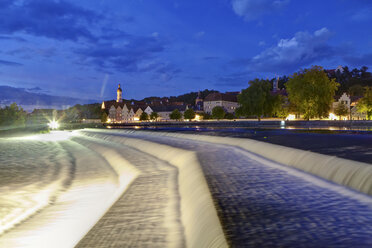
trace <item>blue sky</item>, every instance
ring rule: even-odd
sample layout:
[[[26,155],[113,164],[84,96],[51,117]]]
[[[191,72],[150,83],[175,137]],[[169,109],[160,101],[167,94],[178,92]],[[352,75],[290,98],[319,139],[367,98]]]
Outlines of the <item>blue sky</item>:
[[[84,1],[22,0],[0,0],[0,84],[31,89],[35,92],[97,100],[115,98],[115,91],[118,83],[122,84],[125,98],[139,99],[148,96],[170,96],[208,88],[223,91],[237,91],[248,86],[247,82],[257,77],[270,78],[276,75],[288,75],[312,65],[320,65],[326,68],[334,68],[340,65],[347,65],[352,68],[364,65],[372,68],[372,0],[318,0],[306,1],[284,0],[136,0]]]

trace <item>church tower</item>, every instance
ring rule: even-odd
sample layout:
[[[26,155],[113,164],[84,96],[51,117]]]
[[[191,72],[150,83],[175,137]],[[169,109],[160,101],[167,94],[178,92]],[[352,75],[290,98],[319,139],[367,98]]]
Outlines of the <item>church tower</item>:
[[[274,79],[273,84],[273,92],[275,92],[279,90],[279,85],[278,87],[279,81],[279,76],[277,76],[277,79]]]
[[[118,85],[117,94],[117,102],[121,103],[122,101],[122,90],[120,84]]]
[[[198,111],[202,111],[203,109],[203,100],[201,96],[200,91],[198,93],[197,99],[196,97],[195,104],[196,108]]]

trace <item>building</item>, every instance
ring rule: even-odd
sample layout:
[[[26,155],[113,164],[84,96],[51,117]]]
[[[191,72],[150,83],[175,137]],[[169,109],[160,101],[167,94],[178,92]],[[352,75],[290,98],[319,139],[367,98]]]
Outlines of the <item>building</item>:
[[[178,109],[181,114],[183,115],[185,111],[188,107],[185,105],[164,105],[160,106],[152,106],[151,108],[152,112],[157,112],[159,117],[158,120],[162,121],[166,121],[171,120],[170,115],[175,109]]]
[[[203,100],[201,96],[200,92],[199,90],[198,95],[195,101],[195,111],[198,112],[202,112],[203,110]]]
[[[153,106],[142,101],[130,101],[122,99],[122,89],[119,83],[117,91],[117,99],[109,101],[103,101],[101,107],[108,115],[108,121],[114,123],[121,123],[139,121],[141,116],[144,111],[150,116],[153,112],[157,112],[159,116],[158,120],[170,120],[170,115],[175,109],[179,110],[182,115],[188,107],[180,102],[173,103],[169,103],[168,99],[166,98],[160,100],[155,102]]]
[[[236,110],[239,106],[237,99],[237,94],[238,96],[239,92],[230,92],[222,93],[216,92],[218,93],[212,93],[207,96],[204,100],[203,105],[203,109],[205,113],[211,114],[214,107],[219,106],[221,106],[226,112],[227,113],[235,113]]]
[[[336,96],[335,99],[336,100],[332,105],[332,112],[330,115],[330,119],[339,119],[341,118],[334,113],[339,104],[344,104],[347,108],[349,111],[349,115],[347,116],[342,116],[343,120],[366,120],[367,118],[366,113],[360,113],[357,108],[358,101],[363,97],[359,96],[350,96],[346,93],[344,93],[340,96]]]

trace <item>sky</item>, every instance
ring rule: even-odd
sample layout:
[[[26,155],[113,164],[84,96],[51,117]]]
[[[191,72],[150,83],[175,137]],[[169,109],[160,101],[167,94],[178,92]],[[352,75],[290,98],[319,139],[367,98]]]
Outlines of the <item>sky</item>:
[[[270,78],[283,75],[290,75],[301,69],[316,65],[329,69],[347,65],[351,68],[365,66],[372,68],[372,0],[318,0],[306,1],[284,0],[108,0],[55,1],[51,0],[0,0],[0,85],[25,88],[35,92],[86,99],[107,100],[116,98],[117,83],[122,85],[123,97],[127,99],[140,99],[151,96],[171,96],[206,89],[225,91],[238,91],[249,86],[247,81],[257,78]]]

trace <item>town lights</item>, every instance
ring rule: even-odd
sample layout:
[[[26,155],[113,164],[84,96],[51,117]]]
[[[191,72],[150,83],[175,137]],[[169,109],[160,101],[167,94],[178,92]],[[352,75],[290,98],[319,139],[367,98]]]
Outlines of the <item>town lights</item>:
[[[289,114],[286,118],[286,120],[295,120],[296,119],[294,114]]]
[[[48,124],[49,128],[54,129],[58,129],[59,127],[59,125],[57,121],[53,120],[54,121],[50,121]]]

